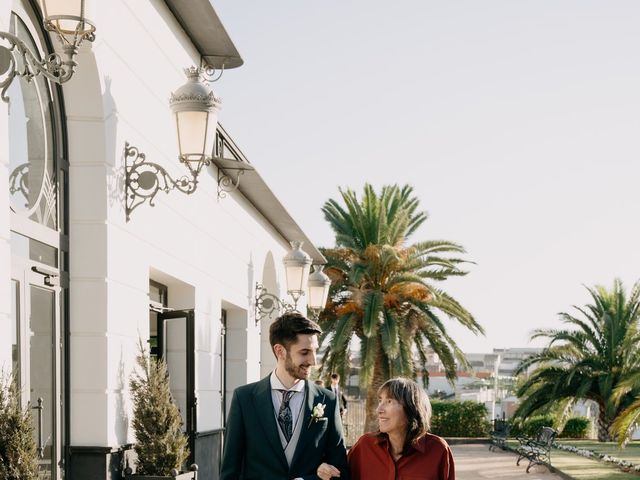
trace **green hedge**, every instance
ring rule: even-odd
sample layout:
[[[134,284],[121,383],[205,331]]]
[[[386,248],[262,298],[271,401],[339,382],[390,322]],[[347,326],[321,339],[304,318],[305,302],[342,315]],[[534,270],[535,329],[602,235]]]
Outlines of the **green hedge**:
[[[433,434],[445,437],[483,437],[487,436],[490,429],[490,424],[486,419],[488,413],[484,404],[467,401],[460,402],[456,401],[440,401],[432,400],[432,405],[433,413],[431,421],[431,431]]]
[[[580,439],[587,438],[591,425],[590,419],[581,416],[579,417],[573,417],[568,420],[565,425],[560,437],[567,438]]]
[[[534,436],[540,427],[546,426],[556,428],[553,417],[548,415],[540,415],[531,417],[522,422],[513,424],[510,432],[510,436],[525,436],[529,437]],[[573,417],[568,419],[562,431],[559,436],[565,438],[587,438],[592,421],[585,417]]]
[[[523,436],[530,437],[534,436],[539,429],[544,426],[555,428],[553,417],[548,415],[539,415],[527,418],[524,422],[514,423],[511,428],[510,436]]]

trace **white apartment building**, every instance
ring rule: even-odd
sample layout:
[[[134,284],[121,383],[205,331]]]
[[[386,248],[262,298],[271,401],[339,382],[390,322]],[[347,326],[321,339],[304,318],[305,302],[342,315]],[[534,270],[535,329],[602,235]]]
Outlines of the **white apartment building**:
[[[57,480],[119,479],[130,460],[133,437],[128,381],[135,362],[139,338],[168,361],[174,394],[180,406],[194,461],[200,466],[200,479],[216,479],[227,402],[234,387],[259,379],[275,364],[268,342],[269,317],[259,319],[255,313],[256,282],[277,296],[284,296],[284,270],[281,260],[290,249],[289,241],[301,241],[315,264],[325,261],[258,174],[259,158],[251,165],[228,133],[219,125],[209,154],[216,158],[199,173],[197,188],[186,195],[177,187],[164,192],[165,172],[174,180],[190,173],[179,159],[175,120],[169,105],[170,94],[186,81],[183,67],[205,65],[230,71],[244,63],[209,0],[86,0],[85,15],[96,27],[95,40],[81,43],[74,76],[61,86],[39,74],[29,82],[21,76],[13,77],[12,54],[7,36],[0,33],[0,90],[9,100],[0,104],[0,282],[0,368],[18,375],[24,407],[42,398],[42,477]],[[43,28],[43,9],[36,0],[0,0],[0,31],[16,36],[41,60],[62,48],[56,37]],[[161,189],[152,199],[132,187],[133,161],[157,165],[138,179],[139,186]],[[244,169],[238,189],[229,192],[226,178],[236,179],[237,168]]]

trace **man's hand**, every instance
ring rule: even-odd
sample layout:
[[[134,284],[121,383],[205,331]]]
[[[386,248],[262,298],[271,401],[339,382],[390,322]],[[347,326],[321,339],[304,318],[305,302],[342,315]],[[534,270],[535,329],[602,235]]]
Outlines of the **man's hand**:
[[[327,463],[321,463],[317,470],[317,475],[320,479],[325,480],[329,480],[334,477],[340,477],[340,471],[335,467]]]

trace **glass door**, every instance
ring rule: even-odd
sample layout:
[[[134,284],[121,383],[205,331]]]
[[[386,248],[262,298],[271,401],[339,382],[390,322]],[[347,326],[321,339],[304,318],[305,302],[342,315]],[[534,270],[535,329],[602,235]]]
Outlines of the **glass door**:
[[[182,310],[161,313],[157,315],[158,322],[157,329],[158,356],[166,361],[168,371],[170,378],[170,384],[171,392],[180,410],[183,421],[183,430],[189,438],[189,444],[191,455],[189,462],[193,462],[195,447],[195,437],[197,430],[196,412],[197,408],[197,399],[195,393],[195,362],[194,329],[194,310]]]
[[[57,480],[63,476],[59,465],[62,465],[61,442],[62,395],[60,387],[61,379],[61,347],[60,310],[59,305],[60,289],[57,285],[57,275],[54,270],[29,262],[14,258],[12,266],[12,276],[11,289],[13,300],[12,310],[15,336],[13,345],[14,371],[19,382],[23,408],[30,408],[34,425],[34,435],[40,458],[40,479]]]

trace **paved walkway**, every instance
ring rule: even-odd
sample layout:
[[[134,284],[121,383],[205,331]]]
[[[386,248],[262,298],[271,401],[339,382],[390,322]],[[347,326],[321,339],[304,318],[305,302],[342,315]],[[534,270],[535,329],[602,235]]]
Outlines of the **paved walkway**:
[[[463,444],[451,446],[456,464],[456,480],[479,480],[483,479],[504,480],[562,480],[560,476],[550,473],[546,467],[536,465],[532,467],[529,474],[525,473],[528,462],[522,460],[520,466],[516,466],[516,456],[512,453],[500,450],[489,452],[487,444]]]

